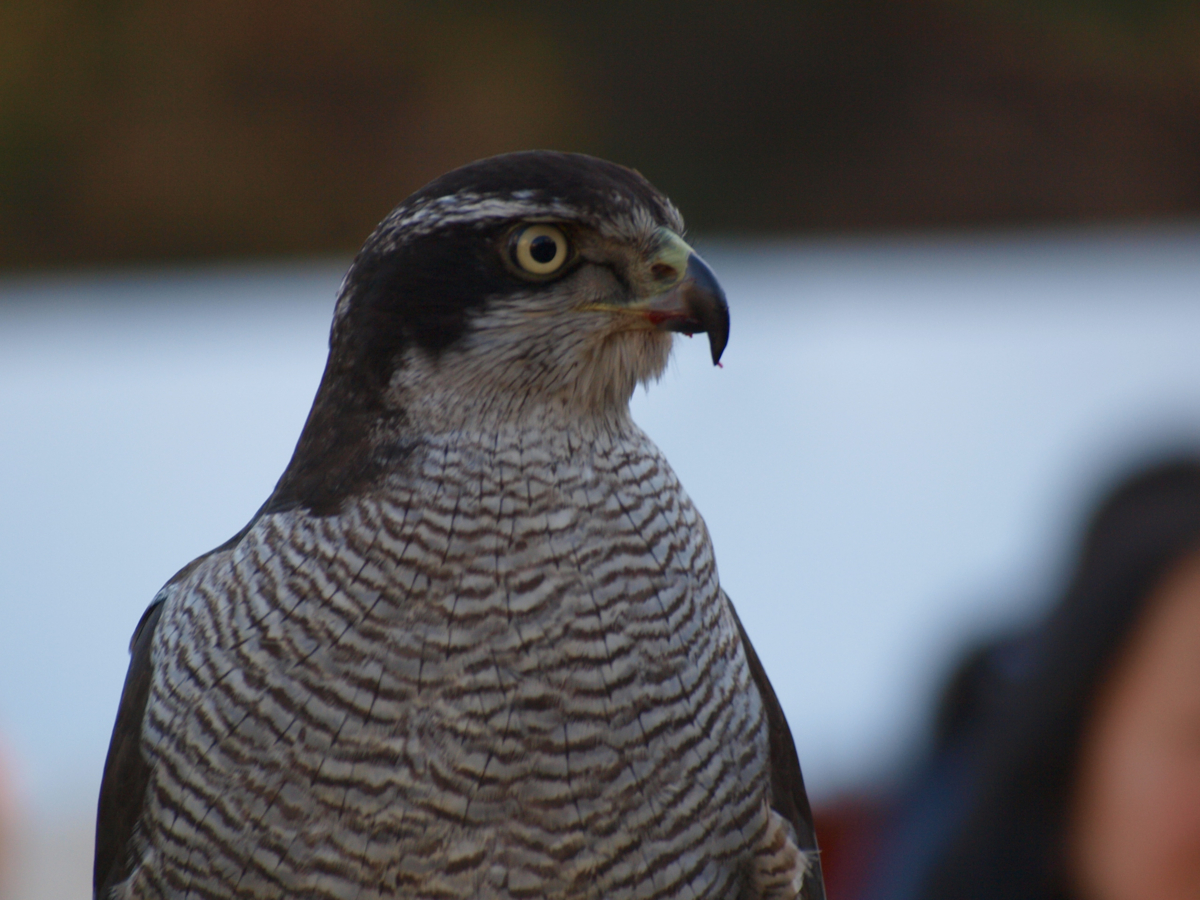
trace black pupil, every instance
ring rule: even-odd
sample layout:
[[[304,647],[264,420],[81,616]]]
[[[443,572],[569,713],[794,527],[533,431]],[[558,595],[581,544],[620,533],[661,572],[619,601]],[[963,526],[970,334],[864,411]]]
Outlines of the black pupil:
[[[529,247],[529,252],[532,259],[541,264],[547,264],[554,260],[558,252],[558,244],[553,238],[546,235],[539,235],[531,240]]]

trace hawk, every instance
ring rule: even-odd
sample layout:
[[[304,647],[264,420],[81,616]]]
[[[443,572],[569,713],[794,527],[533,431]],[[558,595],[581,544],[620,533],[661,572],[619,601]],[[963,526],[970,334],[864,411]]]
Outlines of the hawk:
[[[292,459],[265,504],[237,535],[176,573],[138,623],[99,798],[93,890],[97,898],[821,898],[823,888],[811,815],[789,729],[764,671],[719,581],[707,529],[662,454],[629,417],[634,387],[663,373],[676,332],[707,334],[715,363],[728,340],[728,307],[713,273],[685,242],[677,209],[638,173],[588,156],[537,151],[487,158],[444,175],[406,199],[370,235],[338,290],[326,369]]]

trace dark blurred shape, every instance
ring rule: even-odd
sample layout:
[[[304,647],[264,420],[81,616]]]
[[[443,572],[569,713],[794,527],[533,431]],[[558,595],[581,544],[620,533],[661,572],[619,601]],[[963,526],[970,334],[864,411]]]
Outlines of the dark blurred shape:
[[[843,900],[914,897],[917,881],[926,874],[934,848],[941,848],[950,838],[971,783],[976,778],[980,723],[988,716],[1014,668],[1019,666],[1028,635],[1024,632],[994,638],[970,648],[954,668],[938,700],[927,761],[898,792],[881,791],[845,794],[813,811],[830,896]]]
[[[951,679],[941,701],[936,734],[928,761],[894,800],[893,811],[873,822],[878,849],[869,864],[871,888],[851,896],[884,900],[941,900],[945,898],[1019,898],[1030,900],[1071,897],[1067,832],[1082,743],[1098,699],[1136,630],[1149,614],[1147,606],[1166,575],[1189,554],[1200,549],[1200,459],[1181,458],[1141,471],[1112,491],[1092,516],[1069,587],[1045,622],[1023,634],[1001,636],[971,651]]]
[[[686,3],[582,2],[552,7],[512,3],[304,2],[205,0],[178,5],[86,0],[13,0],[0,11],[0,266],[351,251],[394,204],[433,176],[475,158],[518,148],[545,147],[591,152],[639,168],[672,196],[699,230],[766,232],[1001,224],[1194,214],[1200,210],[1200,6],[1180,0],[1021,0],[909,0],[880,4],[860,0],[729,4],[708,0]]]

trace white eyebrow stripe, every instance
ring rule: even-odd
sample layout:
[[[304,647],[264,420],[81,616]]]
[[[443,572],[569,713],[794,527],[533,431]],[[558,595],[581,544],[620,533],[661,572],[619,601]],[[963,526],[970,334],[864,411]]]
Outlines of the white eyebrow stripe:
[[[461,193],[425,201],[414,207],[401,207],[381,223],[379,231],[407,237],[424,235],[443,227],[466,222],[541,217],[580,220],[580,212],[577,207],[558,199],[534,199],[537,191],[527,190],[504,196]],[[615,226],[601,229],[614,235],[633,234],[656,227],[654,216],[649,210],[631,202],[619,193],[613,193],[613,209],[608,217]],[[682,218],[674,206],[667,203],[665,211],[677,231],[682,232]],[[387,243],[396,244],[395,237]]]
[[[383,225],[389,230],[402,231],[410,235],[419,235],[449,225],[478,220],[516,218],[531,216],[560,217],[573,220],[579,216],[573,207],[560,201],[550,200],[533,200],[532,191],[524,191],[505,197],[464,193],[433,199],[413,208],[400,207]]]

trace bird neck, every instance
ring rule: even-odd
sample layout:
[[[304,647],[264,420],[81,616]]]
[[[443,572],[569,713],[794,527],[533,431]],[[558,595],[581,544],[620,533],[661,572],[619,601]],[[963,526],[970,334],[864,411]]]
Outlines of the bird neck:
[[[504,431],[525,431],[618,434],[631,427],[629,404],[634,382],[605,390],[572,378],[536,378],[536,371],[525,376],[509,367],[502,376],[486,369],[470,370],[460,359],[451,366],[422,356],[408,361],[395,371],[383,403],[401,414],[407,430],[417,434],[464,432],[492,434]]]
[[[484,441],[503,434],[569,435],[583,440],[618,438],[634,427],[627,403],[587,405],[572,403],[567,397],[534,393],[518,394],[487,390],[465,396],[457,392],[424,391],[410,396],[403,406],[405,427],[412,434],[424,436],[449,435],[478,435]]]

